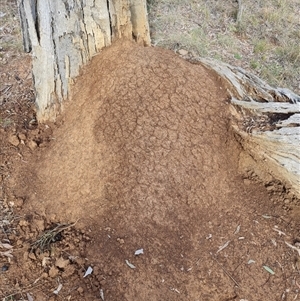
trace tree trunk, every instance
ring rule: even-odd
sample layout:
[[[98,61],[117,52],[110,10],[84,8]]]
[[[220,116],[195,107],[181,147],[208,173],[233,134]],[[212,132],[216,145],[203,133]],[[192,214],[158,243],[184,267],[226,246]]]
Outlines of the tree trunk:
[[[79,74],[80,68],[90,60],[92,56],[99,52],[102,48],[110,45],[115,38],[133,38],[139,43],[150,45],[150,40],[145,0],[18,0],[23,38],[24,50],[33,54],[33,72],[36,95],[37,115],[39,121],[48,120],[54,120],[57,115],[63,107],[63,103],[68,97],[72,80]]]

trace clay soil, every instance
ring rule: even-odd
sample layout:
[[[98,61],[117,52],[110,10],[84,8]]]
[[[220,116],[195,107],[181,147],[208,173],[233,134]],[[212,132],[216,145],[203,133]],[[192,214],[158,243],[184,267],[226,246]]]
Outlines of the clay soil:
[[[30,60],[24,56],[2,66],[1,74],[3,82],[9,82],[21,98],[11,98],[4,89],[1,107],[1,183],[0,296],[3,300],[164,300],[219,301],[300,300],[300,268],[298,251],[300,232],[299,202],[286,187],[269,177],[267,181],[257,177],[252,160],[243,151],[230,127],[229,97],[217,76],[198,65],[193,65],[170,51],[150,47],[144,48],[123,40],[103,51],[92,60],[74,84],[72,98],[55,124],[36,124],[30,75]]]

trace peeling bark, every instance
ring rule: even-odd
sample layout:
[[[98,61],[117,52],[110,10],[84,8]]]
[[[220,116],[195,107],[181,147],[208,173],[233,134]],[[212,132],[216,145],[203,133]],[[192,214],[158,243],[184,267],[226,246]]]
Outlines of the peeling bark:
[[[146,4],[144,0],[18,0],[24,46],[25,51],[31,51],[33,56],[33,73],[35,81],[37,112],[39,121],[48,120],[54,120],[57,115],[63,107],[63,103],[68,97],[72,80],[79,74],[80,68],[90,60],[92,56],[99,52],[102,48],[110,45],[114,39],[126,37],[130,39],[134,37],[139,43],[149,45],[150,41],[146,9]]]
[[[231,66],[227,64],[208,59],[199,59],[195,61],[202,64],[207,68],[214,71],[220,76],[231,95],[231,102],[232,124],[233,128],[237,134],[242,145],[246,152],[255,160],[258,165],[275,178],[279,180],[292,190],[297,197],[300,197],[300,154],[299,150],[300,144],[300,96],[287,89],[281,88],[273,88],[256,76],[247,72],[240,68]]]

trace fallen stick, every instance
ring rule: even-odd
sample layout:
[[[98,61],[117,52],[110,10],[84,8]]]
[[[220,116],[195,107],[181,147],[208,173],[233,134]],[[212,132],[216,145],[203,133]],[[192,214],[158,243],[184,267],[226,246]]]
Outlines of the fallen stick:
[[[210,251],[210,254],[212,257],[216,262],[223,270],[228,277],[236,284],[236,286],[240,287],[238,283],[231,275],[220,263]]]

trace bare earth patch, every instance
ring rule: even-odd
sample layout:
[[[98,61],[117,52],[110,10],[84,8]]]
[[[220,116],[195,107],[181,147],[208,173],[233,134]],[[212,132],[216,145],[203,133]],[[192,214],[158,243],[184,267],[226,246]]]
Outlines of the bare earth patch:
[[[30,73],[30,58],[7,49],[1,64],[0,135],[0,298],[7,300],[212,300],[220,301],[231,300],[298,300],[300,295],[300,214],[299,201],[283,186],[271,178],[263,183],[254,172],[251,159],[242,150],[231,131],[226,93],[217,78],[200,66],[189,64],[170,51],[154,48],[141,48],[128,42],[120,42],[96,56],[75,84],[73,98],[56,124],[37,124],[33,104],[34,98]]]

